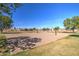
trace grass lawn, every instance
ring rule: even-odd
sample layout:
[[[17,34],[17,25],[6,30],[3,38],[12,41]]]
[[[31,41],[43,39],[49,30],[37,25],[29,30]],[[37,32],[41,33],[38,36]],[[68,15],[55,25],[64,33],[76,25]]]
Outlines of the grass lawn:
[[[78,34],[74,34],[64,38],[51,43],[38,47],[28,51],[24,51],[13,55],[18,56],[79,56],[79,34],[78,36],[79,32]]]

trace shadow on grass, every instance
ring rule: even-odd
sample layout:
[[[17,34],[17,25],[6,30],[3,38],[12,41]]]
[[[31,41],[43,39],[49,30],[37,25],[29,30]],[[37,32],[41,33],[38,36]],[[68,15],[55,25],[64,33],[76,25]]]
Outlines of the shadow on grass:
[[[70,35],[68,36],[75,37],[79,37],[79,35]]]

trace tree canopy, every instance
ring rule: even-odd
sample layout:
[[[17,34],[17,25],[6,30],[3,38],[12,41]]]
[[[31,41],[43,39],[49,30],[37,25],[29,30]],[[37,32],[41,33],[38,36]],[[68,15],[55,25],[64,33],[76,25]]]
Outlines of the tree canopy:
[[[59,30],[59,27],[55,27],[54,30]]]
[[[4,13],[8,15],[8,16],[12,16],[12,14],[16,9],[17,8],[22,5],[18,3],[0,3],[0,14],[2,14],[3,16]]]
[[[1,32],[3,29],[7,29],[12,27],[12,24],[13,22],[11,18],[7,16],[0,16],[0,28]]]
[[[1,19],[0,20],[1,22],[2,20],[3,26],[3,28],[8,28],[12,27],[12,24],[13,22],[11,18],[7,16],[2,16],[2,19],[1,17],[1,15],[0,17]]]
[[[73,30],[74,33],[74,29],[79,29],[79,16],[73,16],[75,17],[65,19],[64,21],[64,25],[66,29],[70,29]]]
[[[12,22],[13,24],[12,17],[14,11],[15,13],[16,8],[20,7],[22,4],[18,3],[0,3],[0,30],[2,33],[3,29],[11,28],[12,26]]]

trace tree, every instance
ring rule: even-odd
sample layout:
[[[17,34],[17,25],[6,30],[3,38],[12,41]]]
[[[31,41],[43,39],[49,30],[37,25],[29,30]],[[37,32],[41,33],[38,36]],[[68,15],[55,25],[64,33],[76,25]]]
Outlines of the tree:
[[[72,29],[74,33],[75,26],[74,25],[74,21],[73,23],[72,19],[68,18],[64,20],[64,25],[66,29]]]
[[[1,33],[2,33],[4,29],[8,29],[12,27],[12,24],[13,22],[11,18],[7,16],[0,16],[0,29]]]
[[[36,28],[32,28],[34,30],[38,30]]]
[[[54,27],[55,35],[57,35],[57,31],[59,30],[59,27],[55,27],[55,29]]]
[[[74,33],[74,30],[79,28],[79,16],[73,16],[75,17],[70,18],[72,19],[68,18],[64,20],[64,26],[67,28],[65,29],[69,29],[73,31]]]
[[[16,9],[17,8],[21,6],[21,4],[17,3],[0,3],[0,30],[2,33],[3,29],[8,28],[10,28],[12,25],[11,26],[12,20],[11,20],[13,13]],[[6,17],[6,15],[7,15],[7,16]]]
[[[79,29],[79,16],[76,16],[72,17],[72,18],[75,28]]]
[[[49,28],[42,28],[43,31],[51,30]]]
[[[7,15],[12,17],[13,12],[17,9],[16,8],[20,7],[22,5],[19,3],[0,3],[0,12],[3,16],[4,13],[7,14]]]
[[[34,27],[35,28],[31,28],[38,33],[38,29]]]

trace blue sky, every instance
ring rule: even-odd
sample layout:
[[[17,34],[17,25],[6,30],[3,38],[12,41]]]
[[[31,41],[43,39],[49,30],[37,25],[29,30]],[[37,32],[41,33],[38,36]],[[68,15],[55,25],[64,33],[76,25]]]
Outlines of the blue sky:
[[[73,4],[69,3],[70,4],[66,3],[25,3],[23,6],[19,7],[13,15],[14,27],[21,28],[34,28],[32,27],[41,28],[46,27],[50,28],[58,26],[62,28],[65,26],[63,26],[63,22],[66,18],[70,18],[74,16],[79,16],[79,4],[73,3],[75,4],[71,3]]]

